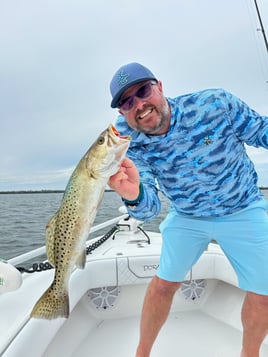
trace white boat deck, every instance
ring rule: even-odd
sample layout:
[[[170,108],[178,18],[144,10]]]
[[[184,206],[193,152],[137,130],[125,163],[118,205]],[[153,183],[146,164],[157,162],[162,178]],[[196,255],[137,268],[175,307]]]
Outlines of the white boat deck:
[[[177,356],[190,357],[239,357],[240,353],[242,336],[241,332],[240,315],[241,301],[244,293],[238,289],[221,282],[212,280],[207,282],[206,291],[199,301],[187,301],[180,291],[176,293],[171,312],[166,323],[163,327],[152,350],[151,357]],[[60,353],[66,357],[86,357],[90,356],[111,357],[134,357],[139,335],[140,313],[146,286],[129,287],[122,288],[118,302],[111,310],[103,311],[94,311],[92,302],[85,297],[69,321],[59,333],[57,337],[56,343],[52,343],[47,351],[42,357],[58,357]],[[264,344],[260,357],[268,356],[268,345]]]
[[[177,356],[194,357],[198,356],[207,357],[239,357],[241,334],[236,329],[232,328],[201,312],[191,311],[185,312],[171,313],[156,342],[150,357]],[[139,318],[124,319],[109,321],[105,321],[93,330],[84,340],[81,345],[72,355],[78,357],[98,356],[103,357],[113,356],[122,357],[134,357],[138,338]]]
[[[141,233],[135,234],[122,232],[116,236],[116,240],[109,240],[99,247],[88,259],[85,270],[76,269],[73,273],[69,285],[71,308],[71,315],[67,320],[60,318],[53,320],[31,319],[29,317],[32,307],[40,295],[49,285],[53,277],[53,271],[47,271],[40,274],[26,274],[21,288],[9,294],[4,294],[0,300],[0,306],[2,313],[0,323],[0,354],[4,357],[26,356],[31,357],[134,357],[138,341],[141,310],[147,285],[154,275],[158,265],[162,238],[156,233],[150,233],[151,244],[144,243],[144,237]],[[211,244],[203,255],[186,277],[187,281],[175,295],[171,311],[167,321],[160,333],[154,346],[150,357],[240,357],[242,330],[240,313],[245,293],[237,287],[237,278],[225,256],[217,245]],[[268,336],[262,347],[260,357],[268,357]]]

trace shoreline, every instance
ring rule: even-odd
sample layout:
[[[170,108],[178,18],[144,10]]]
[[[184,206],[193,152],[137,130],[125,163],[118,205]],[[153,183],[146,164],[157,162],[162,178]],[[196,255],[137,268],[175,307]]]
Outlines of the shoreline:
[[[49,193],[64,193],[65,191],[66,190],[56,189],[44,189],[42,190],[14,190],[4,191],[0,191],[0,194],[32,194]],[[259,187],[260,190],[268,190],[268,187]],[[114,192],[114,190],[108,189],[106,189],[105,192]]]
[[[0,191],[0,194],[32,194],[49,193],[64,193],[65,191],[66,190],[54,189],[44,189],[42,190],[14,190],[4,191]],[[106,189],[105,192],[112,192],[114,191],[110,189]]]

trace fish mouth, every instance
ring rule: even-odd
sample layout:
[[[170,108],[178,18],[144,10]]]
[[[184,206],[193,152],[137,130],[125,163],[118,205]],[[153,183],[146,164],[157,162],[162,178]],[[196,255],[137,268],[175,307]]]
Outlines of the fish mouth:
[[[116,161],[120,162],[122,159],[129,146],[131,138],[130,136],[125,136],[121,135],[115,127],[111,124],[110,123],[108,130],[109,130],[109,134],[108,145],[113,146],[114,146],[114,153]]]
[[[109,126],[109,132],[113,134],[114,137],[125,140],[129,141],[132,138],[129,136],[122,136],[115,127],[111,124]]]
[[[128,149],[130,143],[131,137],[129,136],[122,136],[111,123],[106,130],[107,139],[106,143],[108,148],[106,158],[104,158],[101,165],[98,169],[101,173],[110,176],[114,174],[118,171],[119,166],[123,159]]]
[[[125,136],[121,135],[115,127],[111,124],[110,124],[108,128],[108,132],[109,136],[108,145],[111,146],[115,145],[118,146],[124,146],[124,144],[128,146],[131,139],[131,137],[129,136]]]

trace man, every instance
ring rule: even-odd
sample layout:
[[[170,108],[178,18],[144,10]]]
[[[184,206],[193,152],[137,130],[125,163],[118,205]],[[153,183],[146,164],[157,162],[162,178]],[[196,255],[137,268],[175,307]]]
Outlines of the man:
[[[244,144],[268,148],[268,117],[260,116],[239,99],[222,89],[205,90],[171,99],[164,96],[162,84],[149,69],[137,63],[131,63],[120,67],[113,77],[110,86],[112,97],[111,107],[119,109],[120,115],[116,124],[121,135],[131,135],[132,139],[127,158],[123,162],[119,171],[110,178],[109,184],[122,198],[131,216],[141,220],[150,220],[160,212],[160,203],[157,193],[157,186],[171,202],[170,212],[160,226],[163,242],[159,269],[149,286],[145,297],[141,321],[140,340],[135,357],[148,357],[159,331],[166,319],[175,293],[189,270],[198,259],[213,236],[222,247],[237,274],[240,288],[247,292],[242,311],[243,335],[241,357],[257,357],[262,343],[268,331],[268,217],[265,211],[268,207],[257,186],[257,175],[245,149]]]

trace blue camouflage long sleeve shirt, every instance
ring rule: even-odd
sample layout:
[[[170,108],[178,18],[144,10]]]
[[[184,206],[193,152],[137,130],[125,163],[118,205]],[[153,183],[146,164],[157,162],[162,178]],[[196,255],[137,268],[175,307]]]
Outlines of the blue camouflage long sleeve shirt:
[[[252,146],[268,148],[268,117],[261,116],[236,97],[223,89],[209,89],[168,99],[171,111],[171,119],[169,131],[165,135],[155,136],[145,135],[130,128],[123,116],[119,116],[116,123],[116,127],[122,135],[131,135],[132,139],[127,155],[137,166],[143,186],[143,196],[135,210],[128,210],[133,217],[142,220],[149,220],[153,218],[160,212],[161,204],[158,195],[158,188],[170,200],[173,208],[183,214],[202,217],[228,215],[236,212],[263,198],[257,186],[257,174],[251,161],[245,149],[245,144]]]

